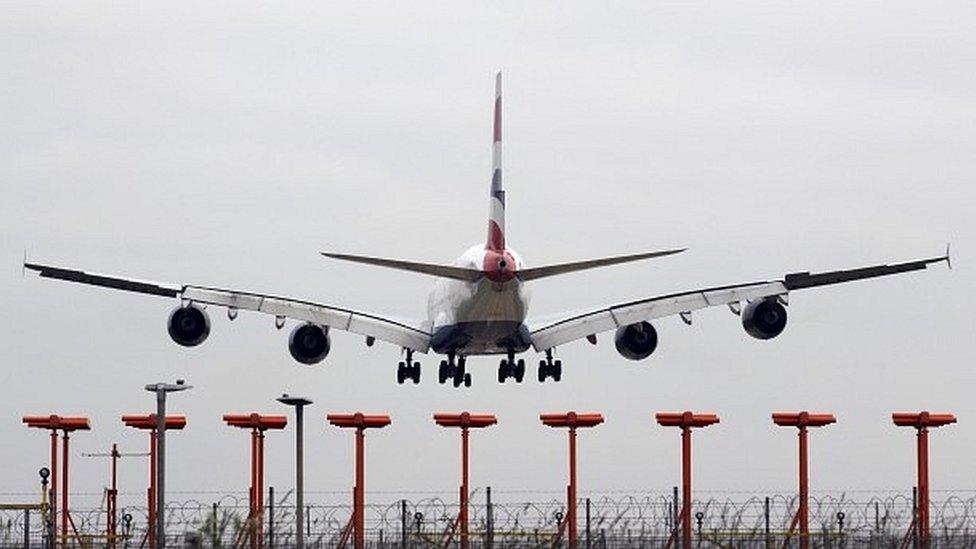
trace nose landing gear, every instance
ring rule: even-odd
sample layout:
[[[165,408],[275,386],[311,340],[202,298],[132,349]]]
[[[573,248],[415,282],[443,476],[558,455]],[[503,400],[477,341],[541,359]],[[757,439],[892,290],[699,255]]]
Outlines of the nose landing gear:
[[[438,380],[440,384],[444,384],[449,379],[451,379],[454,387],[459,387],[463,384],[466,387],[470,387],[472,381],[471,374],[466,371],[466,358],[462,356],[455,359],[455,355],[452,353],[448,355],[448,359],[440,362],[438,373]]]
[[[397,374],[397,380],[398,384],[402,384],[409,379],[415,384],[420,383],[421,371],[421,366],[419,362],[413,362],[413,349],[406,349],[406,356],[405,360],[398,363]]]
[[[562,365],[561,360],[553,360],[552,349],[546,349],[546,359],[539,362],[538,377],[538,381],[541,383],[546,381],[546,379],[551,377],[553,381],[558,382],[561,380],[562,370]]]
[[[525,363],[524,359],[515,360],[514,352],[509,352],[507,359],[502,359],[498,369],[498,383],[505,383],[508,378],[512,378],[518,383],[522,383],[525,373]]]

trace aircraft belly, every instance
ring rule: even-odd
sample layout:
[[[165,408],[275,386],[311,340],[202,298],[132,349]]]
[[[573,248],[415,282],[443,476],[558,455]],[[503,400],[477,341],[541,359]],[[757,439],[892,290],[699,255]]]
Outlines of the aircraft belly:
[[[524,323],[509,321],[484,321],[480,322],[464,322],[435,328],[431,342],[431,347],[434,352],[444,354],[452,352],[463,356],[494,354],[504,354],[510,352],[525,352],[531,345],[531,338],[528,330]]]
[[[438,353],[452,352],[463,355],[494,354],[503,354],[510,351],[523,352],[531,346],[530,334],[524,324],[526,308],[526,300],[520,284],[514,283],[499,286],[489,281],[482,281],[462,288],[455,285],[451,296],[442,295],[441,304],[450,306],[449,311],[442,309],[435,318],[432,339],[432,349]]]

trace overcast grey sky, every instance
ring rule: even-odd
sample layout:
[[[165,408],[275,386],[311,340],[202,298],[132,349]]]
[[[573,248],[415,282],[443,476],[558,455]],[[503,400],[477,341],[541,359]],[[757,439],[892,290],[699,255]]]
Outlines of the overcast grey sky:
[[[184,377],[197,388],[173,398],[171,410],[189,415],[189,429],[170,438],[171,490],[234,490],[247,486],[247,436],[219,422],[225,412],[284,412],[272,399],[285,390],[315,399],[308,431],[309,490],[341,490],[351,485],[352,439],[322,421],[325,411],[389,411],[395,424],[369,437],[369,489],[389,491],[456,489],[457,434],[433,427],[432,411],[494,411],[501,425],[474,437],[473,483],[507,489],[563,490],[565,435],[540,426],[539,411],[602,410],[609,421],[582,438],[581,477],[585,490],[664,489],[678,481],[678,434],[652,425],[652,411],[690,409],[717,411],[723,423],[696,437],[696,486],[705,490],[788,490],[794,485],[795,434],[771,426],[770,411],[806,408],[834,412],[840,420],[812,440],[813,476],[817,489],[907,489],[913,482],[913,436],[890,425],[890,411],[923,408],[954,411],[961,422],[932,438],[934,488],[974,489],[970,460],[976,451],[973,246],[976,162],[976,10],[972,3],[852,2],[374,3],[15,3],[0,4],[0,300],[4,305],[0,406],[0,493],[34,490],[36,469],[47,462],[47,438],[19,424],[25,413],[88,414],[96,429],[75,437],[75,451],[143,450],[145,435],[122,428],[119,415],[150,411],[144,383]],[[547,315],[708,285],[777,277],[791,271],[841,268],[936,255],[952,240],[957,267],[792,294],[787,332],[769,343],[752,340],[725,308],[697,313],[692,328],[673,318],[657,322],[661,347],[649,360],[634,364],[618,356],[609,338],[561,347],[563,383],[496,384],[496,358],[471,359],[474,388],[460,391],[435,383],[436,359],[426,356],[421,386],[396,386],[397,349],[336,332],[328,360],[313,369],[295,364],[271,318],[244,313],[232,324],[217,311],[210,340],[195,350],[180,349],[165,334],[169,300],[20,276],[24,248],[32,259],[161,281],[206,284],[280,294],[402,317],[423,317],[431,278],[324,260],[317,252],[331,250],[445,262],[484,237],[489,175],[492,74],[501,68],[505,79],[505,164],[509,242],[532,264],[688,245],[682,256],[534,282],[532,315]],[[291,486],[291,434],[269,436],[268,483]],[[78,491],[100,491],[108,464],[75,459],[73,485]],[[123,490],[139,493],[145,484],[143,463],[123,467]]]

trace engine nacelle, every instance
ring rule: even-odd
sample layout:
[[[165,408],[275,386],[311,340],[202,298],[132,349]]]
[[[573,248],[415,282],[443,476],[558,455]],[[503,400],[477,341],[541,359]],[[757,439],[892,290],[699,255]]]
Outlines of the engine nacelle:
[[[762,340],[772,339],[782,333],[787,323],[787,311],[777,298],[767,298],[747,303],[741,312],[742,325],[747,333],[753,337]]]
[[[202,343],[209,335],[211,326],[209,317],[203,309],[191,304],[184,307],[179,307],[172,311],[168,320],[168,332],[173,341],[182,346],[193,347]]]
[[[615,336],[615,345],[618,352],[624,357],[631,360],[641,360],[650,356],[656,348],[658,341],[658,337],[655,329],[649,322],[643,321],[642,322],[631,324],[617,329]]]
[[[289,351],[293,358],[302,364],[311,365],[321,361],[330,353],[331,343],[327,328],[313,323],[306,323],[296,327],[291,333],[289,339]]]

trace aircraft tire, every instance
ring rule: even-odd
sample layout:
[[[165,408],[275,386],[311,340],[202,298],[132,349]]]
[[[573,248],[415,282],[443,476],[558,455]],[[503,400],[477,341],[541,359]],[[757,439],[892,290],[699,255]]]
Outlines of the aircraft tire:
[[[507,360],[502,359],[498,368],[498,373],[497,378],[499,383],[504,384],[510,375],[510,369]]]

